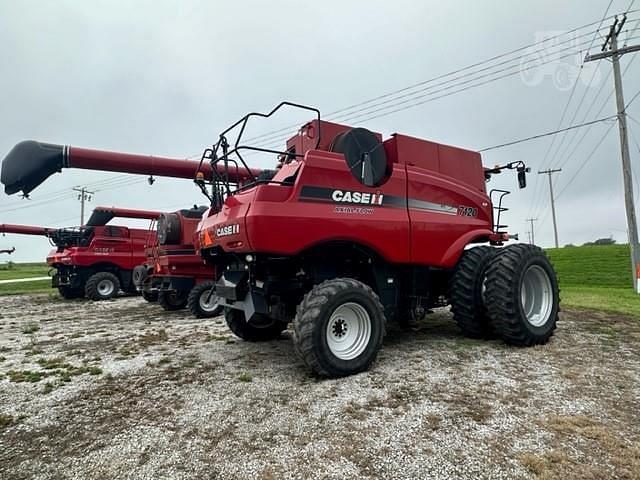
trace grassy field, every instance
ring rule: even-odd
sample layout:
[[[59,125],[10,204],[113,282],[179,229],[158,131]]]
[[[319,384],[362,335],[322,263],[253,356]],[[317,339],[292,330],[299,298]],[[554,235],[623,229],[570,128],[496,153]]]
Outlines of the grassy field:
[[[562,303],[563,307],[574,307],[603,310],[640,317],[640,296],[635,293],[631,284],[631,272],[628,245],[611,245],[607,246],[586,246],[555,249],[548,249],[547,253],[553,263],[558,275],[560,283]]]
[[[47,276],[50,267],[45,263],[0,263],[0,280],[5,280],[23,278]]]
[[[5,280],[35,277],[42,277],[48,275],[49,267],[44,263],[2,263],[0,266],[0,280]],[[7,295],[24,293],[51,292],[51,279],[37,281],[6,284],[0,284],[0,295]]]
[[[587,246],[553,249],[548,249],[547,252],[558,274],[561,289],[562,307],[596,309],[640,317],[640,296],[635,293],[631,285],[628,245],[611,245],[609,246]],[[11,269],[4,265],[0,265],[0,280],[43,276],[47,275],[48,269],[47,265],[42,263],[30,263],[28,264],[14,264]],[[50,280],[0,285],[0,295],[41,292],[51,292]]]

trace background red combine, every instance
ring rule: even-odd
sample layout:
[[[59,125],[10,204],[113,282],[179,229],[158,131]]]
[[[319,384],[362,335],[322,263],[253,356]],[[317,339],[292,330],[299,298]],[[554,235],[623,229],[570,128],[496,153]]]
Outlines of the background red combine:
[[[47,255],[47,262],[55,271],[52,277],[52,287],[57,288],[62,296],[67,299],[85,297],[95,300],[102,300],[114,297],[121,289],[128,293],[135,293],[132,277],[133,268],[145,261],[145,243],[150,240],[148,229],[134,228],[108,224],[113,218],[132,218],[153,220],[159,216],[161,212],[108,207],[97,207],[84,226],[57,229],[53,228],[0,224],[0,232],[17,234],[40,235],[47,237],[57,247]]]
[[[157,222],[157,242],[147,248],[147,259],[146,264],[135,268],[134,279],[137,287],[148,301],[157,301],[166,311],[177,310],[187,307],[194,316],[202,318],[220,315],[222,309],[218,304],[214,286],[215,271],[213,266],[206,264],[196,250],[194,238],[197,225],[207,208],[194,206],[190,209],[185,209],[174,212],[161,214]]]
[[[158,301],[167,311],[188,307],[192,313],[200,318],[219,314],[220,310],[215,296],[210,288],[215,276],[213,267],[204,263],[196,251],[193,236],[198,222],[205,208],[197,208],[162,214],[158,226],[162,231],[162,242],[157,242],[154,231],[147,242],[146,258],[139,262],[140,268],[135,269],[135,283],[148,301]],[[3,161],[1,177],[6,193],[11,194],[20,191],[27,195],[48,177],[64,168],[73,168],[192,179],[198,171],[205,179],[212,179],[211,165],[202,165],[198,162],[161,157],[120,153],[49,144],[32,141],[24,141],[15,146]],[[249,178],[250,174],[244,173],[233,180]]]

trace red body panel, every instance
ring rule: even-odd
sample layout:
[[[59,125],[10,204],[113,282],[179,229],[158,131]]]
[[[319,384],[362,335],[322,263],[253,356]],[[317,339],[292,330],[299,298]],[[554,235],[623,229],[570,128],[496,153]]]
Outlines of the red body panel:
[[[475,241],[488,241],[493,234],[492,205],[485,188],[484,171],[479,153],[400,135],[395,135],[384,142],[390,175],[378,188],[366,187],[351,174],[342,154],[319,150],[307,150],[304,159],[286,164],[272,180],[281,181],[297,172],[294,186],[270,184],[257,186],[228,197],[219,213],[204,218],[200,226],[200,240],[204,248],[221,247],[228,252],[257,252],[293,256],[317,245],[335,241],[344,241],[367,246],[388,262],[452,268],[466,245]],[[307,148],[314,140],[303,138],[310,123],[306,125],[297,136],[287,142],[288,148]],[[323,131],[323,148],[329,144],[324,135],[326,129],[333,135],[342,131],[339,125],[329,124]],[[357,192],[358,196],[347,198],[346,192]]]
[[[65,248],[61,251],[57,249],[51,251],[47,257],[47,263],[52,266],[61,265],[84,267],[90,267],[97,264],[106,263],[116,266],[124,270],[131,270],[136,266],[144,263],[146,258],[145,247],[149,233],[146,229],[136,229],[125,227],[108,225],[106,226],[94,227],[94,233],[88,246],[73,247]]]
[[[166,245],[159,245],[155,236],[147,242],[146,257],[146,264],[152,267],[153,271],[150,275],[153,284],[153,277],[165,277],[192,279],[196,285],[215,278],[215,268],[205,263],[196,248],[194,238],[197,226],[201,218],[190,218],[183,216],[180,212],[176,212],[180,219],[180,244]]]

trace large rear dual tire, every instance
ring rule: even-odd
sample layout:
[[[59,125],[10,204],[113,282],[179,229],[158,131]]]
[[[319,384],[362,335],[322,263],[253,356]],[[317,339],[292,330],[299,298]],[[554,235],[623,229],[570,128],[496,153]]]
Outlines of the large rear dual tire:
[[[555,331],[558,319],[560,298],[557,279],[553,266],[542,249],[536,246],[524,244],[516,244],[503,249],[488,266],[486,274],[486,290],[485,295],[488,312],[495,329],[506,343],[519,346],[529,346],[547,343]]]
[[[536,246],[524,244],[517,244],[500,249],[493,249],[489,247],[477,247],[465,251],[462,256],[452,278],[450,297],[454,318],[464,334],[470,337],[479,338],[490,336],[495,333],[510,345],[527,346],[546,343],[553,334],[557,323],[559,308],[559,292],[555,271],[543,250]]]

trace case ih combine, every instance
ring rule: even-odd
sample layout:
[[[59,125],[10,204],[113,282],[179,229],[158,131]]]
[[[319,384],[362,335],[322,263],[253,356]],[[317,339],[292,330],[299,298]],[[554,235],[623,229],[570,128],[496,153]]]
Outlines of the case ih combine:
[[[138,265],[145,264],[134,270],[134,282],[147,301],[158,301],[167,311],[187,307],[198,317],[216,316],[220,311],[210,285],[215,280],[215,271],[213,267],[204,263],[196,251],[193,236],[202,213],[207,208],[196,208],[161,214],[157,225],[160,232],[156,242],[155,235],[147,241],[146,256]],[[159,157],[119,153],[25,141],[15,146],[3,161],[1,179],[7,194],[13,194],[21,191],[26,195],[54,173],[66,168],[74,168],[193,179],[200,162]],[[206,165],[199,171],[211,180],[210,165]],[[256,171],[231,178],[238,181],[250,178]]]
[[[454,318],[466,335],[483,336],[493,331],[510,344],[526,346],[547,342],[555,329],[559,304],[557,280],[552,266],[540,248],[522,243],[498,249],[509,237],[500,221],[504,191],[486,192],[486,180],[506,168],[517,169],[521,188],[525,186],[526,167],[521,161],[490,169],[483,168],[479,153],[396,134],[383,141],[380,133],[321,121],[318,110],[285,102],[266,114],[250,113],[224,131],[215,145],[203,153],[215,174],[208,193],[212,207],[200,225],[201,253],[221,274],[216,287],[229,327],[239,336],[248,340],[264,340],[277,337],[290,321],[293,325],[294,345],[303,361],[320,375],[343,376],[367,369],[380,350],[388,319],[404,323],[423,316],[429,308],[451,303]],[[250,118],[269,117],[286,105],[312,111],[317,118],[301,127],[298,134],[287,140],[285,150],[278,151],[241,144]],[[251,172],[242,155],[248,150],[279,154],[278,171],[269,179],[255,177],[248,182],[232,183],[229,172]],[[199,187],[207,191],[202,179]]]
[[[185,209],[170,213],[164,213],[159,216],[157,224],[157,242],[147,248],[147,261],[145,265],[139,266],[134,270],[134,282],[147,301],[158,301],[165,310],[177,310],[187,307],[193,315],[200,319],[219,315],[223,309],[218,304],[214,286],[215,271],[213,267],[205,263],[197,252],[194,243],[195,229],[207,207],[194,207],[190,209]]]
[[[557,280],[552,266],[540,247],[519,244],[499,248],[509,237],[500,221],[504,191],[487,191],[485,182],[505,169],[517,169],[521,188],[525,185],[525,166],[521,161],[489,169],[483,168],[479,153],[396,134],[385,140],[377,132],[321,121],[318,110],[284,102],[267,114],[250,113],[224,131],[214,146],[204,152],[195,181],[212,202],[199,227],[200,252],[218,274],[216,289],[229,328],[241,338],[252,341],[275,339],[292,322],[295,348],[304,362],[319,374],[336,377],[367,370],[381,349],[387,321],[408,323],[423,316],[429,308],[451,304],[454,317],[464,334],[476,337],[495,333],[511,344],[523,346],[547,343],[556,326],[559,307]],[[316,119],[303,125],[282,151],[241,144],[249,119],[269,117],[285,105],[313,112]],[[13,151],[5,158],[2,174],[7,193],[29,192],[57,168],[75,150],[57,146],[51,159]],[[279,155],[276,173],[249,168],[242,155],[249,150]]]
[[[47,255],[47,264],[56,270],[52,278],[52,287],[57,288],[62,296],[68,299],[86,297],[95,300],[104,300],[114,297],[120,289],[129,293],[135,293],[132,277],[133,268],[145,260],[145,246],[148,236],[148,230],[131,228],[107,224],[114,218],[135,218],[152,220],[158,217],[159,212],[105,207],[97,207],[84,226],[71,228],[58,228],[34,227],[18,225],[0,225],[0,232],[7,233],[45,236],[57,247]]]

